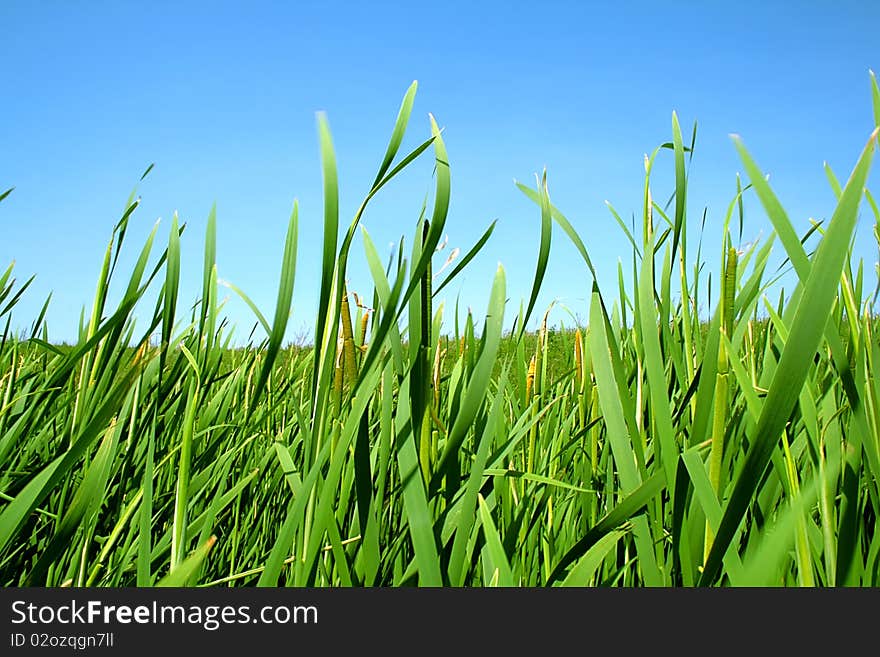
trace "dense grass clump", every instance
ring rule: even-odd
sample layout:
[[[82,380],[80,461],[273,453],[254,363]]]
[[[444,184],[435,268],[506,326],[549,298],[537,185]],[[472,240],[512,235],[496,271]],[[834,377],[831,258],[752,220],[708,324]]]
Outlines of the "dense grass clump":
[[[523,331],[535,314],[555,221],[583,256],[584,274],[595,278],[587,247],[569,221],[550,201],[545,176],[535,188],[519,187],[536,205],[542,232],[532,290],[508,332],[505,271],[496,270],[486,315],[446,323],[432,299],[478,255],[494,226],[446,273],[434,277],[432,260],[444,230],[450,194],[449,164],[441,134],[432,117],[430,138],[404,157],[397,157],[415,97],[415,83],[405,95],[388,147],[369,193],[340,241],[336,168],[329,123],[319,116],[325,207],[320,295],[312,347],[283,348],[296,271],[298,208],[290,216],[276,307],[271,322],[252,306],[266,338],[233,349],[230,328],[219,314],[215,260],[216,217],[208,217],[201,300],[184,315],[178,302],[181,233],[176,217],[160,247],[155,227],[129,275],[117,307],[108,304],[108,291],[137,201],[132,196],[108,243],[93,305],[74,346],[49,344],[42,311],[29,336],[13,335],[12,312],[24,289],[7,270],[0,280],[0,396],[0,581],[3,585],[102,586],[202,585],[667,586],[716,585],[880,585],[880,400],[878,324],[861,262],[854,262],[851,247],[859,208],[867,206],[880,226],[880,211],[865,186],[878,135],[875,129],[844,186],[828,171],[839,203],[830,221],[798,236],[762,172],[738,139],[734,139],[750,183],[737,189],[717,244],[722,256],[711,295],[701,253],[688,254],[686,199],[689,146],[673,114],[672,139],[647,158],[641,231],[620,224],[631,243],[630,267],[615,290],[592,289],[583,325],[554,330],[544,313],[538,332]],[[433,204],[418,215],[409,250],[383,262],[359,220],[370,199],[411,162],[433,152],[436,168]],[[756,194],[774,227],[770,239],[739,251],[732,236],[744,193]],[[671,150],[676,186],[667,211],[653,200],[651,176],[656,154]],[[772,303],[765,293],[779,272],[767,270],[773,243],[780,244],[797,281],[793,291]],[[348,254],[361,241],[373,280],[356,282],[359,290],[372,288],[370,303],[360,303],[346,290]],[[159,299],[137,331],[132,314],[152,288]],[[872,75],[874,114],[880,126],[880,92]],[[709,316],[698,314],[698,300],[709,299]]]

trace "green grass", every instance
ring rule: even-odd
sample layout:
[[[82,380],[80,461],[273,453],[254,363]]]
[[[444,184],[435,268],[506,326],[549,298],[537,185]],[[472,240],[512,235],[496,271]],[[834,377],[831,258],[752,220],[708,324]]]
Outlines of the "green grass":
[[[866,145],[844,184],[825,168],[838,203],[831,220],[799,236],[750,151],[734,138],[747,178],[737,181],[721,235],[701,234],[696,254],[688,251],[700,223],[687,214],[687,186],[696,130],[687,143],[673,113],[670,139],[647,158],[640,232],[611,211],[633,248],[613,290],[591,287],[583,325],[549,326],[546,308],[537,331],[524,331],[537,308],[556,226],[583,257],[585,281],[595,277],[589,247],[549,195],[546,171],[534,187],[516,185],[534,204],[541,231],[532,286],[518,308],[511,306],[503,266],[485,284],[490,299],[484,314],[445,318],[433,298],[479,256],[495,225],[459,260],[435,275],[435,253],[445,226],[451,192],[450,164],[437,122],[430,118],[430,137],[408,154],[399,154],[416,94],[415,83],[406,93],[373,185],[341,239],[335,154],[327,116],[318,121],[325,206],[319,303],[311,347],[284,347],[296,273],[299,215],[296,204],[290,216],[274,313],[263,315],[240,288],[229,286],[253,308],[259,329],[245,346],[236,345],[217,298],[215,210],[207,222],[201,299],[187,311],[178,302],[181,240],[192,238],[174,218],[166,239],[155,229],[140,250],[116,308],[108,304],[110,285],[126,274],[115,266],[138,203],[132,194],[107,246],[90,315],[83,319],[75,345],[51,345],[42,308],[24,337],[13,332],[13,310],[31,282],[17,283],[10,265],[0,283],[0,583],[5,586],[305,585],[326,586],[696,586],[880,586],[880,401],[878,321],[863,264],[850,250],[859,211],[880,223],[877,205],[865,187],[878,134],[866,128]],[[369,202],[414,160],[434,157],[434,199],[413,214],[412,248],[382,263],[360,219]],[[743,221],[742,194],[756,194],[775,231],[766,241],[736,251],[733,225]],[[774,296],[780,271],[769,266],[772,246],[780,246],[796,279],[794,290]],[[651,171],[669,164],[675,179],[667,211],[654,200]],[[347,260],[362,246],[371,280],[347,281]],[[704,243],[719,249],[721,270],[710,273],[701,256]],[[871,75],[875,123],[880,123],[880,93]],[[369,294],[359,305],[346,285]],[[159,292],[154,308],[144,301],[150,290]]]

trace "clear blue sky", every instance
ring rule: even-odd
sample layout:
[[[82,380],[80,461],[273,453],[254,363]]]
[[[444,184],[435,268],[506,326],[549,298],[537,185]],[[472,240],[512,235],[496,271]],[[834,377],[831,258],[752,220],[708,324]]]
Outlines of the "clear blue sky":
[[[415,78],[419,89],[405,147],[429,137],[428,112],[444,127],[452,174],[452,201],[447,226],[450,247],[469,248],[493,219],[499,220],[494,237],[447,298],[449,322],[455,292],[482,317],[497,261],[507,268],[511,318],[520,300],[528,296],[536,258],[540,224],[538,209],[515,189],[513,179],[529,181],[546,165],[552,199],[578,228],[599,268],[600,283],[613,295],[618,257],[628,262],[627,244],[604,204],[606,198],[628,219],[641,204],[644,154],[671,137],[671,113],[675,109],[687,134],[694,120],[700,122],[687,208],[694,233],[704,206],[708,208],[707,252],[713,265],[722,215],[735,192],[735,175],[742,169],[728,134],[738,132],[770,179],[800,233],[808,229],[810,217],[829,218],[835,202],[821,167],[826,159],[845,180],[872,129],[868,68],[880,69],[875,2],[739,2],[582,2],[302,3],[36,2],[9,0],[0,4],[2,86],[0,108],[0,188],[17,187],[0,206],[0,266],[16,260],[17,277],[38,276],[15,315],[16,325],[29,326],[49,291],[54,293],[48,316],[52,340],[73,340],[81,307],[90,305],[106,242],[131,189],[149,162],[157,166],[139,189],[144,201],[134,216],[126,263],[131,261],[158,217],[165,242],[174,210],[189,226],[183,240],[182,303],[198,295],[205,224],[211,205],[218,204],[218,274],[245,290],[269,318],[274,311],[285,229],[294,198],[300,202],[300,250],[289,336],[312,330],[318,287],[322,207],[315,112],[327,110],[340,164],[341,225],[347,226],[381,160],[402,95]],[[384,191],[363,221],[382,252],[411,230],[425,194],[433,190],[430,156]],[[575,250],[556,229],[550,265],[536,314],[557,298],[583,319],[587,316],[589,280]],[[863,206],[857,249],[870,273],[877,256],[869,210]],[[366,295],[372,289],[358,238],[349,274],[352,289]],[[770,232],[762,209],[753,200],[747,204],[746,239]],[[240,335],[246,335],[255,320],[245,305],[234,297],[226,308]],[[663,152],[654,196],[665,201],[670,191],[671,154]]]

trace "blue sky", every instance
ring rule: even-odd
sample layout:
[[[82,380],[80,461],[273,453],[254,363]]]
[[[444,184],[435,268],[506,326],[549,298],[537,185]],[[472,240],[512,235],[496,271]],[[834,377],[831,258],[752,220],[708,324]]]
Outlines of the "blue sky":
[[[551,198],[579,230],[597,264],[602,287],[615,293],[617,259],[629,260],[625,239],[603,203],[607,199],[627,219],[641,206],[644,154],[671,137],[671,111],[676,110],[687,134],[695,119],[699,124],[687,209],[694,234],[704,207],[708,208],[706,247],[710,266],[716,266],[720,225],[741,167],[728,134],[739,133],[773,185],[799,232],[832,213],[835,201],[821,168],[825,160],[845,180],[872,129],[868,68],[880,69],[876,4],[851,2],[764,3],[582,2],[305,3],[13,2],[1,3],[0,188],[17,187],[0,206],[0,266],[15,260],[18,279],[38,275],[14,316],[18,326],[29,326],[50,290],[49,330],[52,340],[74,340],[80,309],[90,305],[106,242],[131,189],[151,161],[157,166],[138,189],[144,201],[133,219],[125,261],[131,263],[157,218],[164,242],[175,210],[189,226],[183,240],[182,301],[192,302],[199,291],[205,222],[213,202],[218,206],[218,275],[245,290],[268,317],[273,314],[287,220],[295,197],[300,203],[299,256],[289,338],[311,332],[317,301],[322,215],[321,177],[314,113],[327,111],[340,164],[341,224],[346,227],[376,174],[404,91],[415,78],[419,89],[404,149],[429,137],[429,111],[443,127],[452,173],[452,200],[447,225],[449,247],[468,250],[494,218],[499,222],[490,243],[446,297],[449,323],[456,293],[482,317],[497,262],[506,266],[511,316],[530,292],[540,228],[539,212],[513,185],[547,168]],[[383,255],[403,234],[409,239],[423,198],[433,190],[431,157],[424,157],[376,198],[363,221]],[[550,265],[536,315],[556,298],[582,320],[588,313],[589,277],[565,234],[555,229]],[[863,206],[856,248],[870,273],[877,258],[869,210]],[[358,239],[349,272],[351,290],[368,295],[372,288]],[[671,191],[672,154],[666,150],[658,159],[654,196],[665,201]],[[762,208],[748,199],[745,241],[770,233]],[[256,320],[241,300],[231,298],[225,310],[243,338]],[[148,303],[137,314],[145,319],[152,309]]]

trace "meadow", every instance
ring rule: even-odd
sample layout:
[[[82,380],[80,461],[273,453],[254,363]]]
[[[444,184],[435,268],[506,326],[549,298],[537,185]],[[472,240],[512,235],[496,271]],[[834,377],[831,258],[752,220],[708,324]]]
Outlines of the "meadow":
[[[335,155],[327,117],[317,121],[324,194],[322,266],[314,334],[305,348],[285,344],[296,271],[300,214],[295,204],[289,221],[274,315],[266,318],[237,287],[260,326],[246,346],[236,346],[218,298],[215,212],[207,221],[201,296],[192,307],[179,302],[182,239],[191,239],[175,216],[167,236],[154,227],[129,272],[116,268],[138,201],[133,194],[109,238],[94,297],[72,346],[50,343],[43,310],[24,334],[13,329],[16,304],[28,290],[10,266],[0,278],[0,581],[5,586],[880,586],[880,396],[877,291],[851,249],[858,216],[871,218],[880,248],[880,211],[866,185],[880,126],[880,89],[871,75],[874,128],[845,183],[825,169],[838,203],[830,219],[798,234],[759,166],[739,139],[733,138],[746,175],[732,192],[722,234],[708,235],[686,214],[688,168],[694,145],[672,114],[671,139],[647,155],[640,226],[616,218],[631,247],[613,290],[593,285],[583,326],[548,327],[548,309],[538,307],[554,230],[576,246],[586,281],[595,280],[588,244],[550,199],[546,176],[520,191],[532,200],[541,231],[532,288],[522,302],[508,299],[504,266],[497,267],[486,311],[446,320],[435,297],[476,259],[495,227],[441,272],[438,251],[450,200],[450,165],[440,130],[432,116],[430,137],[409,153],[400,153],[417,88],[406,91],[384,156],[368,194],[350,224],[341,226]],[[434,158],[432,203],[413,209],[412,232],[386,263],[359,221],[370,200],[417,158]],[[774,229],[769,237],[740,249],[744,194],[756,196]],[[365,299],[348,293],[347,263],[354,249],[363,249],[372,279],[355,281]],[[773,298],[767,294],[782,271],[768,265],[772,249],[783,250],[793,288]],[[661,160],[674,167],[674,188],[654,197],[652,169]],[[710,273],[702,258],[707,249],[719,250],[721,269]],[[125,290],[117,303],[109,303],[111,282]],[[155,305],[144,302],[149,290],[159,290]]]

